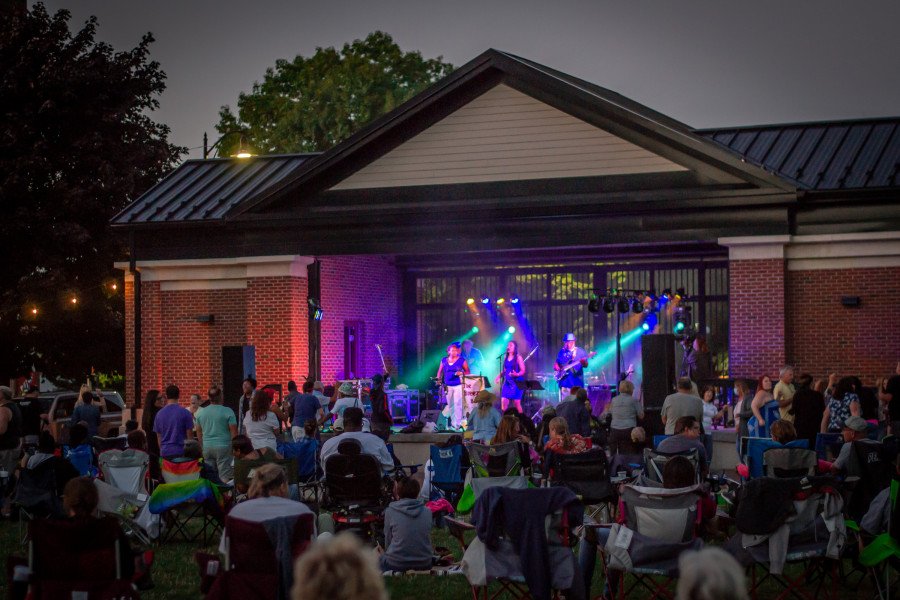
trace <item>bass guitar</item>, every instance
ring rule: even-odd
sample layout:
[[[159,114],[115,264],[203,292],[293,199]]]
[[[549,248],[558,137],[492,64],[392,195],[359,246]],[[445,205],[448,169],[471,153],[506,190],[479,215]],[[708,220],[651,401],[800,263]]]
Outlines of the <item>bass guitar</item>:
[[[581,364],[582,359],[579,359],[561,367],[557,372],[555,377],[557,382],[561,381],[571,369]],[[589,359],[594,357],[598,353],[594,351],[589,353],[585,359]]]

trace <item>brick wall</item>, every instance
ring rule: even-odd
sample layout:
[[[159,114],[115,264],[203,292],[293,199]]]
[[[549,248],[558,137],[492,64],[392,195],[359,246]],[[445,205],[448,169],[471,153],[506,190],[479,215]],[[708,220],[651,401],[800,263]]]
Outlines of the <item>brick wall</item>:
[[[125,317],[124,327],[125,343],[125,380],[131,384],[126,386],[125,393],[126,405],[134,405],[135,401],[134,384],[134,312],[134,282],[133,281],[125,281],[123,293],[124,293]]]
[[[755,378],[764,373],[774,374],[786,363],[785,324],[785,284],[786,278],[785,261],[781,259],[762,259],[758,260],[731,260],[729,265],[729,369],[731,376]]]
[[[265,277],[249,279],[246,294],[246,343],[256,345],[256,357],[257,379],[261,385],[280,382],[287,394],[287,382],[292,379],[302,383],[302,376],[308,375],[308,319],[307,298],[308,280],[304,278],[288,277]]]
[[[865,384],[874,384],[876,378],[893,373],[900,355],[900,267],[882,268],[789,271],[787,279],[787,300],[788,362],[819,377],[833,371],[843,375],[859,375]],[[860,308],[849,308],[841,305],[841,296],[858,296],[862,299]]]
[[[374,345],[378,343],[382,345],[387,365],[395,376],[399,355],[401,331],[401,311],[400,302],[401,278],[398,270],[388,258],[376,256],[321,257],[322,305],[325,312],[322,324],[322,376],[326,384],[343,377],[344,365],[344,325],[346,321],[359,320],[364,324],[360,341],[361,357],[360,372],[355,375],[368,377],[381,371],[381,363]]]

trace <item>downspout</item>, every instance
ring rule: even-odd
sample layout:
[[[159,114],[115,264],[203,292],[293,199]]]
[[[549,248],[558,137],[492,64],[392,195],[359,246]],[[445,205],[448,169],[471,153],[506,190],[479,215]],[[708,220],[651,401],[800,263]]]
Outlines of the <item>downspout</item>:
[[[134,230],[132,229],[129,234],[130,253],[129,270],[133,278],[133,319],[134,335],[133,344],[134,349],[133,362],[134,373],[133,377],[134,387],[134,400],[130,408],[131,420],[136,419],[136,408],[142,402],[141,391],[142,386],[141,375],[142,371],[141,350],[142,333],[141,318],[141,276],[136,267],[136,248]]]

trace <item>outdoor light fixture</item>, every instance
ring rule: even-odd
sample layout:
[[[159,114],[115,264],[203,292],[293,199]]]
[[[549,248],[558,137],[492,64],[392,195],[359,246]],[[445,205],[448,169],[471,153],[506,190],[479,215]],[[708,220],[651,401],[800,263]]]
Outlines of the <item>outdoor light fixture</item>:
[[[37,307],[32,307],[31,311],[32,315],[36,315],[38,314],[38,310]]]
[[[613,299],[609,297],[605,297],[602,302],[602,308],[604,312],[608,314],[614,312],[615,308]]]
[[[617,303],[618,313],[624,313],[628,312],[630,308],[630,304],[627,298],[623,297],[620,297]]]
[[[640,314],[643,310],[643,301],[637,298],[632,299],[632,304],[631,309],[634,314]]]
[[[77,297],[75,297],[73,296],[70,300],[71,304],[76,305],[78,301]]]
[[[600,311],[600,301],[596,294],[592,294],[588,304],[588,311],[595,314]]]
[[[466,299],[466,304],[471,306],[472,305],[475,303],[475,299],[471,297]]]
[[[498,305],[502,305],[505,301],[505,298],[502,297],[497,299],[497,303]]]
[[[519,302],[520,301],[518,296],[512,296],[512,297],[510,300],[511,304],[518,304]]]
[[[507,331],[508,331],[509,334],[514,334],[516,330],[517,329],[513,326],[510,326]]]
[[[673,326],[673,332],[677,335],[690,335],[692,328],[691,306],[678,306],[675,311],[673,317],[674,321]]]
[[[478,326],[474,326],[471,328],[471,332],[474,334],[479,332],[479,328]]]
[[[490,297],[486,296],[482,296],[481,298],[481,302],[483,305],[487,305],[490,304]]]
[[[320,305],[317,299],[313,298],[308,299],[309,314],[309,318],[318,321],[322,321],[324,315],[324,311]]]

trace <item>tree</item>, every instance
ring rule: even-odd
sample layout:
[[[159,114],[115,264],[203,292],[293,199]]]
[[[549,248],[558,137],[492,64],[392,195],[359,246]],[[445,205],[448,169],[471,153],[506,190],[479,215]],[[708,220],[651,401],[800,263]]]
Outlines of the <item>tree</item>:
[[[92,369],[121,370],[124,363],[123,305],[121,273],[113,270],[113,262],[127,256],[125,245],[109,229],[110,218],[173,167],[184,150],[167,142],[168,128],[147,116],[158,106],[157,98],[164,89],[165,74],[148,58],[152,35],[145,35],[135,49],[117,53],[107,44],[95,41],[98,20],[91,18],[74,36],[69,29],[70,12],[61,10],[51,16],[40,3],[26,14],[0,16],[0,211],[3,227],[0,279],[0,377],[19,375],[34,364],[47,374],[79,379]]]
[[[299,55],[292,61],[278,59],[274,68],[267,69],[263,83],[255,83],[251,93],[239,95],[237,116],[226,106],[222,107],[216,128],[222,136],[219,153],[225,156],[235,153],[242,142],[249,145],[253,152],[262,154],[324,151],[346,138],[372,120],[386,113],[452,71],[452,65],[442,62],[441,57],[425,60],[419,52],[403,52],[388,34],[376,31],[363,39],[347,44],[339,51],[332,47],[318,49],[309,59]]]

